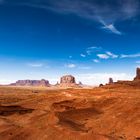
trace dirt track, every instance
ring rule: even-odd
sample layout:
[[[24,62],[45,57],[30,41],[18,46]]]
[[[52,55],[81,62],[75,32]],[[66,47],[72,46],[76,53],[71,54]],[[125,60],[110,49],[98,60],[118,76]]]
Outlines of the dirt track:
[[[118,87],[110,87],[90,89],[76,89],[54,90],[26,89],[2,87],[0,89],[0,139],[3,140],[68,140],[140,140],[140,89],[136,89],[128,87]]]

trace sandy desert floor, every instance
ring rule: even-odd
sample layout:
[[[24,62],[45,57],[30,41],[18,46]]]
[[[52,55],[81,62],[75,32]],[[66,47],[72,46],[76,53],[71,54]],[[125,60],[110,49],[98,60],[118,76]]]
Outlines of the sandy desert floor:
[[[4,87],[0,87],[0,140],[140,140],[140,89],[126,86],[119,86],[106,86],[101,88],[87,89],[56,89],[54,90],[34,88],[26,88]]]

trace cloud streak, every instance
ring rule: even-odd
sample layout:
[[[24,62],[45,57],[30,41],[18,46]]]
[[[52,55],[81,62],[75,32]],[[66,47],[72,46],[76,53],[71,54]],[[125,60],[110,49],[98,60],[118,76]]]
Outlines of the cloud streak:
[[[101,62],[97,59],[93,59],[93,62],[97,63]]]
[[[97,54],[97,56],[101,59],[109,59],[110,57],[106,54]]]
[[[43,64],[41,63],[28,63],[27,65],[30,67],[39,68],[43,67]]]
[[[64,66],[67,68],[75,68],[77,66],[74,64],[68,64]]]
[[[81,57],[85,58],[87,56],[84,54],[80,54]]]
[[[119,57],[121,58],[135,58],[140,57],[140,53],[136,53],[138,54],[128,54],[130,55],[123,54]]]
[[[122,33],[118,30],[116,28],[113,24],[108,24],[110,25],[104,24],[104,26],[102,28],[110,32],[118,35],[122,35]]]
[[[5,3],[14,4],[24,5],[33,7],[38,8],[45,9],[49,10],[48,9],[61,14],[67,14],[72,13],[80,17],[94,21],[96,21],[103,25],[103,28],[101,28],[109,31],[115,34],[119,35],[123,34],[115,27],[115,23],[119,21],[124,21],[122,20],[130,19],[138,15],[140,7],[140,2],[137,0],[105,0],[101,1],[97,0],[19,0],[21,1],[13,0],[0,0],[0,1],[4,1]]]
[[[92,47],[88,47],[86,50],[87,55],[91,55],[92,53],[99,52],[102,48],[101,47],[93,46]]]
[[[111,59],[109,58],[114,59],[119,57],[119,55],[114,54],[111,52],[107,52],[103,54],[97,54],[97,57],[101,59]]]

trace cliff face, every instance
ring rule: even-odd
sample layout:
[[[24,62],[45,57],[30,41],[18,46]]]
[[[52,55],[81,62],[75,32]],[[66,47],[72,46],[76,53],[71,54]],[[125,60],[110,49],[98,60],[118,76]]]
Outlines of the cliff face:
[[[76,82],[75,77],[71,75],[64,75],[66,76],[62,76],[60,79],[60,83],[59,86],[62,87],[77,87],[80,85],[76,84]]]
[[[109,84],[113,84],[113,78],[109,78]]]
[[[49,86],[50,85],[48,80],[47,80],[41,79],[43,80],[19,80],[15,83],[14,83],[10,85],[17,86]]]
[[[134,80],[140,80],[140,68],[137,68],[136,73],[136,78],[135,76]]]
[[[71,75],[68,75],[61,77],[60,82],[60,84],[75,84],[76,82],[75,81],[75,77],[74,77]]]

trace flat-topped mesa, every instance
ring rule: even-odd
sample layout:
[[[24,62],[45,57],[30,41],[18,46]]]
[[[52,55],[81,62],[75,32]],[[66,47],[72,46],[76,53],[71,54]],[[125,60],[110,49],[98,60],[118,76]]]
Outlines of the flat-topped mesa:
[[[50,86],[49,81],[44,79],[40,80],[19,80],[15,83],[14,83],[10,85],[17,86],[40,86],[45,87],[46,86]]]
[[[60,79],[60,86],[64,86],[68,87],[71,86],[75,86],[76,85],[76,81],[74,76],[70,75],[64,75],[66,76],[62,76]]]
[[[62,77],[61,76],[60,83],[61,84],[76,84],[75,77],[71,75],[66,75]]]
[[[134,80],[140,80],[140,68],[137,68],[136,71],[136,78],[135,76]]]

